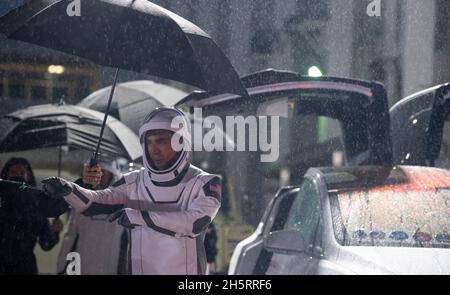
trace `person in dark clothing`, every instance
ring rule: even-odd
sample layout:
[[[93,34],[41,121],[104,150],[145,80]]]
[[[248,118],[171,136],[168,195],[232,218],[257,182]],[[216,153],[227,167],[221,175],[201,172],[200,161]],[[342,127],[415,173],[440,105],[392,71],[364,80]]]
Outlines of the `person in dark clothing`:
[[[208,227],[206,231],[204,242],[205,249],[207,262],[207,273],[205,274],[211,274],[211,268],[215,268],[215,262],[217,254],[217,249],[216,245],[217,241],[217,233],[215,225],[211,222]]]
[[[1,172],[0,187],[0,274],[38,274],[36,259],[33,251],[37,241],[44,251],[48,251],[59,242],[59,233],[62,229],[62,222],[56,218],[51,226],[47,217],[56,217],[63,213],[67,208],[67,204],[51,197],[45,194],[44,192],[33,187],[36,183],[31,167],[27,160],[20,158],[12,158],[5,165]]]

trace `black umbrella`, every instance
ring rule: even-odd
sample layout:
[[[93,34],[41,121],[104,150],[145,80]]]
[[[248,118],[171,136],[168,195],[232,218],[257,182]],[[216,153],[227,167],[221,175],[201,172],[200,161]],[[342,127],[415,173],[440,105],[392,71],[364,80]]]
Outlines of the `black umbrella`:
[[[62,0],[33,0],[0,18],[0,32],[9,38],[19,40],[57,50],[90,60],[98,64],[144,73],[193,85],[214,94],[229,93],[247,95],[238,75],[227,58],[209,35],[195,25],[179,16],[161,7],[146,0],[90,0],[80,1],[80,16],[69,16],[67,10],[70,2]]]
[[[68,146],[73,148],[91,151],[95,150],[98,140],[104,114],[96,111],[77,106],[69,105],[58,105],[47,104],[26,108],[7,115],[0,119],[0,152],[7,152],[22,151],[42,148],[53,147]],[[127,127],[123,123],[111,117],[106,122],[102,143],[99,150],[102,155],[113,158],[120,157],[134,161],[141,156],[142,151],[138,137]]]
[[[116,118],[117,118],[132,130],[137,133],[145,118],[151,111],[157,107],[164,106],[173,106],[189,93],[172,86],[148,80],[142,80],[140,81],[133,81],[117,84],[111,104],[109,113]],[[108,86],[92,93],[81,101],[78,105],[84,107],[102,112],[106,112],[108,99],[112,86]]]
[[[68,12],[69,2],[62,0],[33,0],[0,18],[0,32],[11,38],[54,49],[90,60],[102,65],[117,67],[115,76],[104,120],[106,122],[118,75],[119,68],[145,73],[193,85],[215,94],[228,92],[245,96],[248,95],[232,65],[210,36],[192,23],[165,9],[146,0],[98,0],[80,1],[82,6],[78,16],[71,16]],[[102,139],[103,128],[102,127],[96,150],[90,162],[91,166],[95,164],[99,147]]]

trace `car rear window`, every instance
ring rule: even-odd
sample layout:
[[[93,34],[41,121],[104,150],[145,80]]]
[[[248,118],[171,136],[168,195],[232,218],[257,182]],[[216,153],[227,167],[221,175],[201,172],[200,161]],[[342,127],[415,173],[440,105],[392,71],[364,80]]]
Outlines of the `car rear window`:
[[[345,170],[345,173],[336,173],[347,177],[330,177],[327,181],[328,192],[330,200],[334,232],[337,242],[345,246],[374,246],[419,247],[450,248],[450,171],[436,168],[409,166],[398,166],[393,168],[385,167],[363,167]]]
[[[450,183],[446,186],[430,186],[424,181],[421,187],[413,185],[411,183],[400,185],[387,185],[363,189],[341,190],[330,193],[330,201],[332,208],[332,216],[335,236],[337,241],[344,246],[384,246],[450,248]]]

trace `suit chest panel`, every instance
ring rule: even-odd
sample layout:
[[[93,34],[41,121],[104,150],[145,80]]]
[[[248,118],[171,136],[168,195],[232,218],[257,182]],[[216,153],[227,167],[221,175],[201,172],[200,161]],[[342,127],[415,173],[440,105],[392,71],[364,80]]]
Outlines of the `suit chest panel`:
[[[179,184],[172,186],[167,186],[167,187],[155,185],[145,173],[141,173],[135,183],[134,188],[129,191],[130,196],[129,197],[128,207],[140,210],[167,211],[176,211],[188,209],[189,205],[188,203],[191,202],[199,189],[197,181],[197,175],[188,174]]]
[[[141,210],[158,211],[174,211],[185,210],[186,208],[184,200],[186,198],[185,185],[182,181],[179,185],[164,187],[155,185],[148,179],[144,179],[147,177],[141,177],[137,182],[128,206]]]

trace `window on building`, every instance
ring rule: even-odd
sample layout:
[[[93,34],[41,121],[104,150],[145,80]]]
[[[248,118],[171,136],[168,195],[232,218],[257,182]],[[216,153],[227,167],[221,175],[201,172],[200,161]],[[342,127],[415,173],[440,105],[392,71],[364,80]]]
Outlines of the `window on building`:
[[[31,90],[31,99],[34,100],[41,100],[46,99],[46,88],[42,86],[33,86]]]
[[[22,84],[10,84],[9,87],[9,97],[14,98],[24,99],[25,97],[25,92],[24,85]]]
[[[449,43],[450,35],[450,1],[446,0],[438,0],[436,7],[436,25],[435,46],[436,50],[444,50],[450,48],[450,41]]]
[[[273,10],[273,3],[271,2],[258,0],[253,2],[252,12],[251,23],[253,34],[251,40],[250,49],[253,54],[259,54],[266,55],[272,53],[275,43],[277,39],[277,33],[274,28],[272,23],[267,21],[271,19]]]

